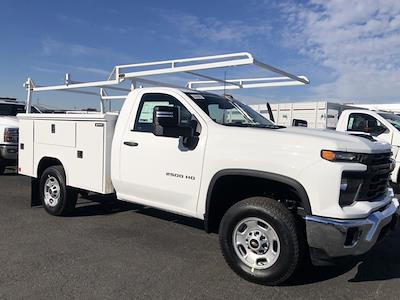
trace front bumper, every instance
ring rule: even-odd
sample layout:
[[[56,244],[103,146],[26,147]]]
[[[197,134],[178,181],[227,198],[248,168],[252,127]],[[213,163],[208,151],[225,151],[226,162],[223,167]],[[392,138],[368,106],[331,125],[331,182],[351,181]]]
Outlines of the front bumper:
[[[3,160],[9,161],[14,163],[17,161],[18,153],[18,145],[0,145],[0,159]]]
[[[394,197],[391,202],[379,210],[374,212],[364,219],[359,219],[343,220],[327,218],[315,216],[305,216],[308,246],[310,247],[311,258],[315,264],[320,264],[324,261],[328,261],[332,259],[347,256],[354,256],[363,254],[370,250],[388,231],[396,227],[400,216],[399,201]]]

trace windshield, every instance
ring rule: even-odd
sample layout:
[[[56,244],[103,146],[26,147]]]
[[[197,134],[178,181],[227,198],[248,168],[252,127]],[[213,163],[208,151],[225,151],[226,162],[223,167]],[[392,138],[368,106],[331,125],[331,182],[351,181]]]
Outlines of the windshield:
[[[278,128],[280,128],[246,105],[239,101],[216,95],[203,93],[186,93],[213,121],[219,124],[228,126],[249,127]]]
[[[25,106],[23,105],[10,104],[4,103],[0,103],[0,116],[15,116],[19,113],[25,113]],[[39,112],[35,107],[31,107],[31,112],[34,113],[39,113]]]
[[[7,104],[0,103],[0,116],[15,116],[19,113],[24,113],[25,111],[25,109],[23,105]]]
[[[379,113],[379,115],[383,117],[385,119],[391,124],[398,130],[400,130],[400,116],[397,115],[392,113]]]

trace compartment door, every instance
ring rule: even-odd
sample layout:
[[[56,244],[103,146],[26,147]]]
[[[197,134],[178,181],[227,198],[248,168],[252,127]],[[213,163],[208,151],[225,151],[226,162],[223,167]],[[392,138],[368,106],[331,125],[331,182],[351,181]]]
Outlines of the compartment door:
[[[74,163],[71,164],[71,168],[69,184],[76,187],[101,193],[104,188],[104,137],[105,123],[87,122],[77,122],[76,125],[76,150],[74,154]]]

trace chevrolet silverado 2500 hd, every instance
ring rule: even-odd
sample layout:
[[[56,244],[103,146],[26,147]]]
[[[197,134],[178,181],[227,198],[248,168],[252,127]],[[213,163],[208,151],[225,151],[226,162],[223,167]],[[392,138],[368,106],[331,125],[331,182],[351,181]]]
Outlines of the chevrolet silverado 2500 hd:
[[[53,215],[65,215],[72,211],[76,203],[78,190],[86,190],[104,194],[115,193],[118,199],[141,204],[204,220],[206,231],[219,231],[221,250],[228,264],[236,273],[250,281],[272,285],[283,282],[293,274],[308,249],[314,263],[322,263],[333,258],[366,253],[397,221],[399,204],[388,184],[392,165],[390,145],[340,133],[297,128],[284,128],[277,126],[235,99],[204,92],[168,87],[134,88],[127,97],[119,113],[78,114],[51,115],[20,114],[20,149],[19,172],[33,178],[33,185],[46,211]],[[35,90],[34,85],[29,85],[30,92]]]

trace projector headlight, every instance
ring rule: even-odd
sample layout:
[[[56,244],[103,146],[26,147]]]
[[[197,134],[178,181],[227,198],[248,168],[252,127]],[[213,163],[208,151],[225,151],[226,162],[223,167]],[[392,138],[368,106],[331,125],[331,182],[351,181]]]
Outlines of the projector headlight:
[[[345,152],[340,151],[322,150],[321,153],[321,157],[326,160],[334,162],[349,162],[362,163],[365,159],[367,157],[366,155],[361,153]]]
[[[18,143],[18,128],[5,128],[4,133],[4,139],[3,139],[5,143]]]

